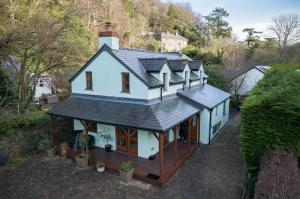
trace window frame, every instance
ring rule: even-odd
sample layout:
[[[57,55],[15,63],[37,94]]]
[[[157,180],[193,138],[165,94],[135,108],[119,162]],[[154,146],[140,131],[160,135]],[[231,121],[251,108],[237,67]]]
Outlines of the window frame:
[[[93,79],[92,72],[90,71],[85,71],[86,85],[86,90],[93,90]]]
[[[226,101],[224,101],[223,104],[223,116],[226,115]]]
[[[126,72],[122,72],[121,75],[122,87],[122,91],[120,92],[126,93],[130,93],[130,73]],[[126,75],[128,78],[127,82],[126,80]]]

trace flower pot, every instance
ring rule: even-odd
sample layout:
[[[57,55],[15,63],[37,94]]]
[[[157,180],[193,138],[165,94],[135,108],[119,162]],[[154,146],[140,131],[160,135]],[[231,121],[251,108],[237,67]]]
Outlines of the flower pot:
[[[77,165],[78,165],[78,167],[82,168],[86,168],[88,167],[89,155],[87,154],[83,154],[85,155],[79,154],[81,155],[78,155],[75,157]]]
[[[129,183],[133,177],[134,168],[131,169],[131,170],[127,172],[120,170],[119,169],[120,176],[122,181],[126,183]]]
[[[48,157],[54,157],[55,155],[55,149],[53,148],[49,149],[48,148],[47,153]]]
[[[110,144],[106,144],[105,147],[106,152],[111,152],[112,145]]]
[[[97,171],[101,173],[105,171],[105,165],[103,164],[98,165],[96,166],[97,170]]]

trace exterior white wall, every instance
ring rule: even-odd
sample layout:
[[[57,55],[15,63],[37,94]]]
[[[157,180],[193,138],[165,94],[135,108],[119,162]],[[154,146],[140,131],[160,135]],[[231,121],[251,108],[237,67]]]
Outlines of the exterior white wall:
[[[151,132],[142,130],[138,130],[138,156],[141,157],[148,159],[149,156],[155,154],[159,151],[159,143],[157,139]]]
[[[99,40],[99,48],[100,48],[105,44],[107,45],[112,49],[118,50],[119,48],[119,38],[117,37],[111,36],[113,37],[100,37]]]
[[[199,80],[191,82],[191,86],[196,86],[200,84],[200,80],[198,81]]]
[[[139,79],[133,74],[124,66],[115,59],[107,52],[104,51],[83,71],[72,81],[72,93],[76,93],[94,95],[111,96],[116,97],[120,97],[140,99],[148,99],[148,87]],[[125,93],[121,92],[122,90],[122,82],[121,73],[124,72],[128,72],[130,77],[130,93]],[[92,73],[93,86],[93,90],[86,90],[86,81],[85,72],[90,70]]]
[[[239,95],[243,95],[246,92],[251,91],[254,86],[264,77],[264,73],[263,73],[255,68],[250,69],[247,73],[240,76],[232,81],[233,87],[232,94],[236,94],[234,92],[234,88],[238,88],[240,85],[240,90],[239,88],[238,93]]]
[[[230,99],[227,99],[225,103],[225,114],[223,114],[223,103],[219,104],[217,109],[215,106],[212,111],[211,120],[211,130],[210,139],[212,140],[215,135],[217,135],[220,130],[228,121],[229,119],[229,107]],[[200,142],[204,144],[208,144],[209,142],[209,135],[210,111],[207,109],[203,109],[200,116]],[[213,128],[216,124],[220,122],[221,120],[221,125],[215,133],[213,132]],[[216,116],[216,111],[218,111],[218,113]]]
[[[174,52],[183,50],[187,45],[187,40],[176,39],[166,38],[162,38],[161,41],[163,49],[164,50],[168,51],[169,52]]]
[[[106,143],[107,144],[106,140],[105,140],[101,137],[100,136],[102,132],[105,133],[110,134],[112,140],[107,143],[112,145],[112,150],[116,150],[116,135],[115,126],[103,124],[97,123],[97,132],[88,132],[88,134],[94,136],[95,140],[95,146],[103,148],[105,148]],[[75,119],[74,120],[74,130],[82,130],[84,129],[80,121]]]

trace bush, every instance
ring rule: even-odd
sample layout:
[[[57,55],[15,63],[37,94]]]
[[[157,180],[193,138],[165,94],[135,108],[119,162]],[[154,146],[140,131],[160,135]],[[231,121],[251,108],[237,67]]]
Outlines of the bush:
[[[247,169],[253,177],[255,177],[259,167],[259,161],[260,157],[264,152],[279,148],[293,152],[299,157],[300,155],[300,127],[299,123],[300,119],[300,74],[299,70],[300,66],[291,66],[287,67],[277,66],[272,69],[257,85],[246,100],[241,109],[241,134],[240,138],[241,146],[241,150],[244,157]]]
[[[291,199],[300,197],[300,172],[297,166],[297,160],[293,156],[293,155],[288,153],[284,151],[277,150],[275,151],[266,153],[262,156],[260,164],[261,164],[261,169],[258,176],[258,180],[255,186],[255,199],[271,198],[276,199],[286,198],[287,199]]]
[[[132,162],[130,161],[126,161],[128,162],[123,162],[121,165],[121,166],[120,170],[126,172],[130,172],[128,171],[132,170],[133,166],[132,167]]]
[[[50,149],[54,147],[55,146],[51,143],[50,139],[46,139],[48,138],[41,140],[38,145],[38,150],[42,152],[45,152]]]
[[[0,114],[1,115],[0,126],[0,135],[4,135],[8,129],[15,128],[26,128],[39,123],[42,121],[46,121],[47,119],[46,114],[45,116],[45,111],[40,110],[36,111],[31,111],[27,113],[21,114],[17,114],[2,110]]]

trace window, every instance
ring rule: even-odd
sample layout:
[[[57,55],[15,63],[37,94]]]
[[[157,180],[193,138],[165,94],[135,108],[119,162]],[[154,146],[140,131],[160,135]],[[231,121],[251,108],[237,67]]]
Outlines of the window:
[[[88,72],[87,70],[86,75],[86,89],[91,90],[93,89],[92,80],[92,72]]]
[[[223,104],[223,115],[227,114],[226,113],[226,101],[224,101]]]
[[[167,73],[163,73],[163,90],[167,90],[168,83],[167,79],[168,81],[167,77]]]
[[[129,81],[130,81],[129,78],[129,73],[122,73],[122,92],[130,93],[128,92],[130,92],[130,88],[129,84],[130,86]]]

